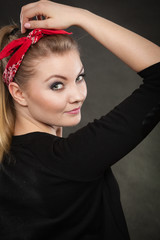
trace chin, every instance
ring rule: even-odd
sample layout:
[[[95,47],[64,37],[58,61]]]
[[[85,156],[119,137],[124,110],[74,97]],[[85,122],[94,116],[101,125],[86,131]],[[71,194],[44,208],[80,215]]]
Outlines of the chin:
[[[65,125],[65,127],[72,127],[77,125],[81,122],[80,121],[76,121],[78,122],[72,123]]]
[[[72,120],[73,121],[67,121],[69,122],[62,126],[66,127],[70,127],[75,126],[79,124],[81,120],[81,116],[80,118]]]

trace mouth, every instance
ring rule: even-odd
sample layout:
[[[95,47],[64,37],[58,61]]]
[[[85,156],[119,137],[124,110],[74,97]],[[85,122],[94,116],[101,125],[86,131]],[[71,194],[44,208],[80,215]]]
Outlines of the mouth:
[[[77,107],[79,108],[72,109],[71,111],[67,111],[66,113],[71,114],[76,114],[80,113],[80,111],[81,107]]]

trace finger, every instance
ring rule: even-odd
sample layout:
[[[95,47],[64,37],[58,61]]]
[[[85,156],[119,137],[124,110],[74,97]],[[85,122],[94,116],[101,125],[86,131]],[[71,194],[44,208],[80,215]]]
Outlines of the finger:
[[[21,32],[24,33],[26,32],[26,28],[25,30],[24,25],[25,21],[26,21],[30,20],[24,16],[27,15],[25,13],[30,11],[31,8],[32,10],[35,6],[35,3],[31,4],[33,3],[29,4],[28,4],[22,7],[21,9],[20,18],[21,28]]]
[[[39,15],[43,15],[42,13],[44,10],[44,6],[43,1],[45,0],[41,1],[41,4],[40,1],[38,3],[34,3],[28,4],[23,7],[22,6],[21,15],[21,31],[23,34],[26,30],[24,26],[24,24],[34,17]]]
[[[41,1],[34,3],[28,4],[22,7],[21,14],[23,16],[27,16],[28,18],[33,17],[37,15],[42,15],[42,14],[45,10],[47,0],[41,0]]]
[[[26,5],[25,5],[21,8],[20,17],[20,22],[22,17],[22,16],[24,13],[26,11],[36,6],[37,3],[31,3]]]
[[[50,19],[46,19],[44,20],[33,20],[25,23],[24,26],[26,29],[30,29],[41,28],[47,28],[45,29],[53,28],[53,23],[52,25]]]
[[[23,17],[21,17],[21,33],[25,33],[26,31],[26,30],[23,23],[24,21],[23,22]]]

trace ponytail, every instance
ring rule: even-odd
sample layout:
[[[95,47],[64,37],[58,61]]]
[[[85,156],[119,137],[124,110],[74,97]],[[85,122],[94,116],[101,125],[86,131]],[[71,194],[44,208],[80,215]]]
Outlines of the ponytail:
[[[2,75],[4,71],[6,65],[9,59],[9,56],[8,58],[2,59],[0,63],[0,163],[2,162],[4,153],[9,153],[12,136],[14,131],[15,119],[15,113],[13,101],[12,96],[11,96],[7,86],[5,84],[2,79]],[[14,36],[9,34],[18,26],[14,25],[10,25],[8,26],[2,27],[0,30],[0,52],[4,47],[4,46],[14,39]]]

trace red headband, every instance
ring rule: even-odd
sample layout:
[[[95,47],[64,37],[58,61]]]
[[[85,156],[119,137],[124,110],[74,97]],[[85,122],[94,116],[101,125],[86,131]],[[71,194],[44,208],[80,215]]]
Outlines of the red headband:
[[[3,80],[7,85],[8,86],[10,82],[12,82],[15,75],[22,61],[25,54],[31,45],[36,43],[37,42],[45,35],[64,34],[72,34],[62,30],[54,30],[48,29],[50,30],[44,29],[33,29],[35,30],[31,31],[27,37],[24,37],[14,40],[7,45],[0,53],[0,60],[10,55],[17,49],[18,49],[9,60],[3,74]]]

